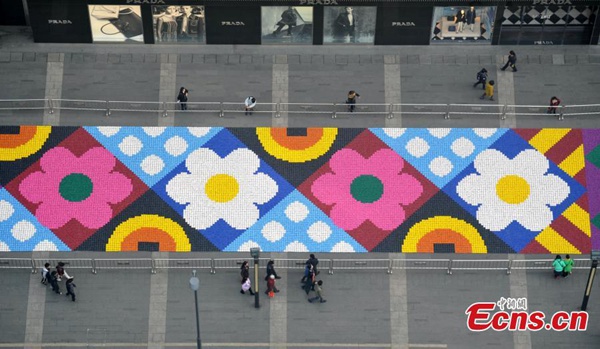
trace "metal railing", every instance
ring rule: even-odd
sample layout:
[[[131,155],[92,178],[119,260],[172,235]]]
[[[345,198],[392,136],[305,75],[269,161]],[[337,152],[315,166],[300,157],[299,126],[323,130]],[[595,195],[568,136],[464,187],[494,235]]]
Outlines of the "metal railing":
[[[0,110],[38,110],[51,109],[50,103],[51,103],[49,99],[21,99],[17,100],[0,100]]]
[[[550,113],[549,105],[510,105],[488,104],[421,104],[401,103],[397,104],[373,103],[359,103],[354,105],[353,111],[349,111],[349,105],[345,103],[262,103],[258,102],[253,111],[253,115],[269,116],[275,118],[290,115],[306,114],[319,115],[335,118],[341,115],[347,116],[356,115],[368,116],[372,115],[390,118],[403,115],[421,115],[442,117],[446,119],[469,116],[496,117],[500,119],[506,119],[507,115],[546,118],[551,116],[563,121],[567,117],[600,117],[600,104],[580,105],[561,105],[556,107],[556,112]],[[58,99],[22,99],[20,100],[0,100],[0,110],[47,110],[51,115],[56,110],[103,111],[107,117],[111,115],[113,111],[130,112],[156,112],[166,117],[178,113],[196,113],[224,117],[228,115],[245,115],[244,104],[239,102],[186,102],[187,110],[181,110],[181,104],[174,102],[128,101],[90,100]]]
[[[493,259],[483,260],[465,259],[360,259],[321,259],[318,266],[318,270],[325,271],[333,275],[336,270],[344,271],[379,270],[391,274],[395,270],[443,270],[450,275],[457,270],[490,271],[504,271],[509,274],[514,270],[523,270],[534,271],[539,270],[552,271],[552,259],[507,259],[503,260]],[[94,259],[77,258],[73,259],[60,259],[0,258],[0,269],[26,269],[37,274],[46,262],[53,266],[61,262],[65,263],[65,269],[88,269],[95,274],[100,270],[123,270],[127,269],[148,270],[155,274],[158,269],[204,269],[214,274],[219,270],[238,270],[245,260],[249,261],[251,268],[254,260],[245,258],[203,258],[173,259],[131,258],[108,259],[104,258]],[[296,270],[300,271],[304,270],[306,259],[274,259],[276,269]],[[591,267],[591,259],[574,259],[574,269],[587,269]],[[259,268],[265,268],[270,258],[259,258]]]

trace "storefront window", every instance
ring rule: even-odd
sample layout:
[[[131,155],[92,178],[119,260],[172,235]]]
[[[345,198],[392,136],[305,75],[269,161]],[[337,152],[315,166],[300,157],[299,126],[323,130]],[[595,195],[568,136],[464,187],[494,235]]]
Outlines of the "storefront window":
[[[508,6],[504,9],[500,44],[538,44],[545,45],[578,44],[590,44],[593,25],[593,21],[598,8],[594,6],[548,5],[537,5],[535,6]]]
[[[156,43],[185,43],[196,44],[205,42],[205,11],[204,6],[152,6],[153,21],[154,39]]]
[[[496,7],[486,6],[473,6],[469,7],[455,6],[453,7],[435,7],[433,19],[431,40],[434,42],[458,42],[462,43],[467,42],[491,42],[493,27],[496,11]]]
[[[262,43],[305,44],[312,44],[313,40],[313,8],[306,6],[299,6],[279,7],[270,6],[268,7],[262,7],[261,11],[262,27],[261,31]]]
[[[143,29],[140,6],[102,5],[88,5],[93,42],[108,42],[143,43]]]
[[[333,6],[324,8],[324,31],[323,43],[356,43],[373,44],[375,37],[376,15],[377,11],[376,7],[354,7]]]

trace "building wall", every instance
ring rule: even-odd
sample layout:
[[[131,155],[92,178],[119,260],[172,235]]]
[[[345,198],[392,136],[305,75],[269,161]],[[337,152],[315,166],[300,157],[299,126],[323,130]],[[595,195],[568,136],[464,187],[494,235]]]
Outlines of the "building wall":
[[[115,251],[246,251],[257,245],[264,251],[363,252],[550,253],[587,253],[600,247],[600,130],[560,129],[354,129],[323,128],[291,129],[265,128],[85,127],[20,126],[0,128],[0,251],[60,250]]]
[[[55,42],[177,44],[275,44],[326,45],[361,44],[394,45],[465,44],[505,44],[532,45],[597,44],[600,28],[596,21],[599,4],[591,0],[549,0],[509,1],[496,0],[478,1],[475,7],[470,1],[401,1],[333,0],[292,0],[240,2],[233,0],[205,2],[169,0],[28,0],[35,42]],[[462,28],[457,21],[457,13],[471,9],[475,14],[475,22]]]

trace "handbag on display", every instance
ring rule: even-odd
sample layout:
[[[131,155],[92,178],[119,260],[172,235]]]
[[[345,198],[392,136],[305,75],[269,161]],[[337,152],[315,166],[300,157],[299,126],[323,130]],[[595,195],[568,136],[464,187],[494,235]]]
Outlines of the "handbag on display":
[[[454,25],[452,25],[448,27],[448,31],[451,32],[456,32],[456,26]]]
[[[119,11],[118,18],[109,20],[125,37],[130,38],[136,36],[143,35],[143,30],[142,21],[141,17],[130,8],[124,8]]]

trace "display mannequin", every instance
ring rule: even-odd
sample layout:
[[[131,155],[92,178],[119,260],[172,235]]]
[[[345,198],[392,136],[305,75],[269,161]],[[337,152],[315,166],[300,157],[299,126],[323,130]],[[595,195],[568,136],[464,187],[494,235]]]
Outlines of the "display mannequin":
[[[457,25],[457,32],[462,32],[466,21],[465,9],[462,9],[458,11],[456,15],[455,22]]]
[[[470,31],[473,32],[474,31],[474,27],[476,16],[475,8],[472,6],[467,10],[466,15],[466,22],[468,26],[469,24]]]

